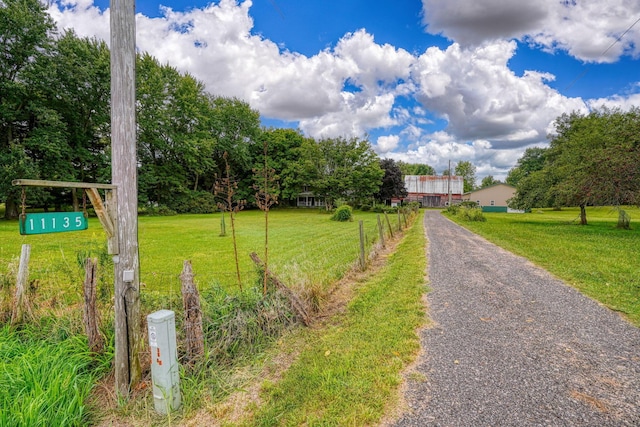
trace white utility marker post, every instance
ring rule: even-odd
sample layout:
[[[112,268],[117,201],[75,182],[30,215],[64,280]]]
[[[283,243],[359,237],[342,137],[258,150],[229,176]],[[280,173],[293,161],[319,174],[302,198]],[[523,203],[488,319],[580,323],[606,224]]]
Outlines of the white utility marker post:
[[[175,312],[168,310],[159,310],[147,316],[149,343],[151,358],[151,371],[153,388],[154,408],[160,414],[165,415],[178,409],[181,404],[181,399],[179,381],[179,368],[177,356],[175,321]]]
[[[135,80],[135,0],[110,0],[111,60],[111,139],[112,161],[112,184],[118,187],[116,222],[119,245],[118,255],[114,256],[115,294],[115,381],[116,392],[121,396],[127,397],[131,388],[139,382],[141,375],[140,353],[142,343],[140,326],[139,273],[138,232],[137,215],[137,166],[136,143]]]

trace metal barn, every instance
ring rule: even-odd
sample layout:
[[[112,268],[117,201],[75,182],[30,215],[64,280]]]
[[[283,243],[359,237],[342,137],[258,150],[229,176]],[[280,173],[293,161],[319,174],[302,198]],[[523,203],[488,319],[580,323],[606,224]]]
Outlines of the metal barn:
[[[448,204],[449,193],[451,196],[451,200],[457,202],[462,200],[463,188],[463,178],[459,176],[440,176],[418,175],[407,175],[405,178],[405,185],[408,195],[404,200],[409,202],[414,201],[418,202],[424,207],[442,207]]]

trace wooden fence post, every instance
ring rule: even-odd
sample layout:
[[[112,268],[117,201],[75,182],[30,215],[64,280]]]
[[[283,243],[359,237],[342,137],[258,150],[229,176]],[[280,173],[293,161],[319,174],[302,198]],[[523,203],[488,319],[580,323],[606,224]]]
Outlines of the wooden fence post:
[[[401,213],[399,208],[397,213],[398,219],[398,231],[401,232],[402,230]]]
[[[383,248],[386,248],[384,236],[384,231],[381,220],[380,214],[378,214],[377,217],[377,221],[380,239]]]
[[[198,290],[194,282],[194,276],[190,260],[185,260],[183,264],[183,270],[180,275],[181,283],[181,291],[183,299],[184,319],[184,323],[187,346],[187,358],[189,362],[193,362],[204,354],[204,341],[202,319],[202,315]]]
[[[364,231],[363,220],[360,220],[359,223],[360,248],[360,259],[361,267],[362,271],[365,271],[366,267],[365,248],[365,238]]]
[[[16,290],[12,309],[11,324],[13,326],[23,322],[25,314],[32,318],[31,308],[26,291],[26,287],[28,283],[28,277],[29,275],[28,266],[30,258],[30,252],[31,248],[29,244],[22,244],[21,253],[16,284]]]
[[[101,353],[104,349],[104,340],[99,330],[99,322],[98,311],[96,307],[97,269],[97,259],[88,257],[85,261],[84,298],[83,320],[88,341],[89,350],[93,353]]]
[[[387,225],[390,233],[390,237],[393,238],[393,232],[392,227],[390,223],[390,221],[386,212],[384,214]]]

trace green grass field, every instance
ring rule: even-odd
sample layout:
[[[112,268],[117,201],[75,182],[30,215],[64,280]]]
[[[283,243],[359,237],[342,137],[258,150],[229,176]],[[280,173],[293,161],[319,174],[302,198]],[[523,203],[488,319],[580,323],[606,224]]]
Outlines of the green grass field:
[[[640,326],[640,211],[637,207],[626,209],[631,218],[631,230],[616,229],[618,212],[610,207],[592,207],[587,209],[588,226],[579,226],[579,209],[566,208],[560,211],[544,209],[525,214],[485,213],[486,222],[471,222],[457,221],[462,225],[504,248],[528,259],[569,283],[588,296],[625,315],[635,325]]]
[[[144,284],[143,292],[178,292],[180,288],[179,277],[184,260],[191,260],[198,284],[204,286],[215,283],[229,290],[237,288],[237,284],[230,217],[226,215],[227,236],[220,237],[220,214],[205,215],[187,215],[163,217],[140,217],[138,227],[140,259],[140,281]],[[369,248],[377,236],[377,214],[356,212],[353,223],[330,221],[330,215],[318,210],[278,209],[271,212],[269,218],[269,268],[286,283],[304,286],[310,284],[326,286],[341,276],[359,257],[359,234],[358,221],[363,219]],[[21,244],[31,243],[30,278],[38,280],[41,293],[50,294],[69,302],[77,301],[83,278],[83,272],[78,261],[89,255],[106,255],[106,239],[97,218],[89,218],[89,230],[74,232],[21,236],[17,221],[0,221],[0,277],[11,273],[17,266]],[[248,255],[253,251],[264,259],[264,212],[256,210],[239,212],[236,218],[236,234],[242,283],[252,285],[256,280],[255,268]],[[392,227],[397,227],[397,216],[389,215]]]

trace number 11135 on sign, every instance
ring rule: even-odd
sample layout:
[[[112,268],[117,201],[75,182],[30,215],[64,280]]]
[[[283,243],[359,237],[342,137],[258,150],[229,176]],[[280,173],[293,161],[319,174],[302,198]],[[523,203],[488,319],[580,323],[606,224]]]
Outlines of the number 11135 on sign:
[[[52,233],[59,232],[84,230],[88,228],[88,222],[83,212],[55,212],[53,213],[29,213],[20,216],[20,234],[25,235]]]

